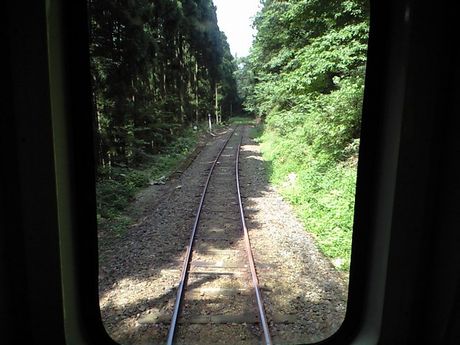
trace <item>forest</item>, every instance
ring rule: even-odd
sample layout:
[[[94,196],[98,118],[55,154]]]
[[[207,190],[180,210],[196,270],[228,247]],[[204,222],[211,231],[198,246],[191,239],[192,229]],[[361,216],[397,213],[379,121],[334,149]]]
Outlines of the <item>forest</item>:
[[[257,33],[249,56],[238,62],[241,69],[237,72],[245,109],[264,119],[265,124],[260,139],[265,158],[269,165],[269,172],[271,180],[295,207],[306,228],[315,235],[318,245],[325,254],[332,258],[336,268],[347,270],[349,266],[353,220],[355,190],[367,46],[369,13],[367,0],[291,0],[287,1],[265,0],[254,22]]]
[[[88,7],[90,22],[90,48],[93,83],[93,104],[96,134],[95,158],[97,165],[98,216],[100,221],[117,218],[137,190],[157,178],[187,152],[194,140],[193,126],[197,127],[211,115],[219,121],[240,109],[241,105],[237,92],[236,81],[232,74],[238,69],[231,53],[224,33],[218,28],[215,8],[210,0],[135,0],[126,2],[106,0],[89,0]]]
[[[89,0],[89,11],[91,22],[90,45],[97,144],[95,150],[98,181],[98,216],[100,220],[116,218],[138,188],[161,175],[160,168],[182,157],[193,144],[194,127],[199,128],[210,113],[217,122],[234,114],[258,117],[262,123],[254,135],[261,144],[270,180],[294,206],[306,229],[313,233],[322,251],[331,258],[338,269],[347,270],[349,266],[354,200],[367,46],[369,13],[367,0],[261,0],[261,9],[253,20],[257,33],[248,56],[236,59],[231,54],[225,35],[217,26],[216,9],[211,0],[135,0],[127,2]]]

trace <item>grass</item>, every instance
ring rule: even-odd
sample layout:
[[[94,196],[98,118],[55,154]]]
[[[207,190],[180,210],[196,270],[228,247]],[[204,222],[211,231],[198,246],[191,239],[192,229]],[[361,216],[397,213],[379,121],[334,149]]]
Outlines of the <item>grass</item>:
[[[263,125],[262,124],[255,126],[251,128],[250,129],[249,134],[248,134],[251,139],[255,139],[258,143],[260,141],[259,139],[263,133]]]
[[[131,225],[133,221],[127,211],[128,205],[132,202],[139,191],[155,183],[162,183],[188,155],[195,147],[200,133],[200,131],[189,130],[185,132],[183,136],[178,138],[163,152],[149,157],[147,161],[141,166],[135,168],[121,167],[112,168],[108,171],[102,172],[96,186],[97,212],[98,224],[100,228],[111,231],[116,235],[121,235]]]
[[[250,116],[234,116],[236,117],[231,117],[228,121],[229,124],[240,125],[251,125],[255,124],[255,118]]]
[[[330,259],[337,269],[348,272],[350,262],[356,176],[356,157],[344,162],[338,162],[319,163],[308,157],[308,151],[299,152],[299,140],[292,140],[287,137],[283,137],[258,125],[251,134],[261,145],[263,157],[266,162],[267,172],[270,182],[274,184],[283,197],[293,205],[297,215],[307,230],[313,235],[320,250]]]

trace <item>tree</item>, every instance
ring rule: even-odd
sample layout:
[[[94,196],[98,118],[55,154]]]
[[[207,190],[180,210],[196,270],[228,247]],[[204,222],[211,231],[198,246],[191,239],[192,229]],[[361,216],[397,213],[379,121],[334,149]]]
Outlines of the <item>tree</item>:
[[[257,34],[249,56],[242,64],[240,75],[243,79],[245,96],[244,103],[247,109],[264,117],[269,127],[283,135],[287,134],[296,135],[301,131],[313,154],[323,157],[327,156],[336,159],[346,159],[345,148],[359,137],[360,111],[367,46],[368,24],[368,9],[362,0],[295,0],[281,1],[267,0],[255,19]]]
[[[214,6],[211,0],[135,0],[128,2],[101,0],[90,0],[89,7],[91,26],[90,48],[93,82],[95,121],[97,136],[97,159],[99,168],[109,168],[115,165],[132,166],[140,164],[152,154],[160,150],[188,125],[206,120],[206,114],[215,108],[216,101],[220,110],[230,108],[238,102],[233,74],[235,67],[225,36],[219,30]]]

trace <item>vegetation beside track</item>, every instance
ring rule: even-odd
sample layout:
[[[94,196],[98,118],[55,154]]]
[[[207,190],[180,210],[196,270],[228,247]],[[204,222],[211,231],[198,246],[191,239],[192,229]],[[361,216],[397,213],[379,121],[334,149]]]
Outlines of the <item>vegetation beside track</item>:
[[[200,127],[195,130],[191,128],[187,129],[170,144],[158,153],[154,155],[146,155],[144,163],[138,166],[130,167],[124,165],[100,167],[97,175],[98,177],[96,185],[97,205],[97,215],[99,227],[111,230],[118,234],[122,233],[132,222],[131,216],[127,211],[128,206],[134,199],[137,193],[143,189],[155,183],[162,184],[167,178],[191,153],[195,149],[199,137],[203,135],[208,130],[207,123],[203,123]],[[254,119],[250,117],[240,116],[229,118],[228,124],[254,124]],[[213,125],[213,128],[223,128],[225,124],[217,126]]]
[[[217,25],[216,9],[211,0],[181,1],[160,0],[153,2],[136,0],[128,2],[101,1],[88,1],[88,9],[90,29],[89,43],[92,83],[95,136],[95,154],[97,186],[97,210],[99,225],[119,229],[125,228],[130,221],[123,211],[139,189],[166,175],[188,152],[196,139],[190,128],[208,120],[208,113],[226,120],[226,113],[240,111],[241,105],[233,75],[237,68],[225,35]]]
[[[254,22],[257,32],[249,56],[240,59],[237,77],[239,90],[243,98],[245,110],[261,117],[264,121],[264,129],[259,129],[263,155],[267,162],[270,180],[277,186],[284,197],[294,205],[307,230],[314,234],[321,249],[339,269],[348,270],[351,247],[357,157],[359,144],[369,21],[369,9],[366,1],[356,0],[337,1],[311,0],[289,0],[285,1],[265,1]]]
[[[235,116],[230,118],[229,118],[228,122],[229,124],[238,125],[254,125],[255,123],[255,118],[251,116]]]
[[[325,255],[331,258],[333,263],[339,270],[348,271],[350,262],[354,206],[356,176],[357,154],[352,155],[347,161],[326,163],[306,159],[299,159],[299,153],[296,142],[290,137],[279,136],[261,125],[253,131],[252,135],[260,142],[263,156],[266,163],[266,170],[270,182],[274,184],[283,197],[293,205],[297,215],[309,232],[313,234],[320,249]]]
[[[160,1],[158,6],[150,6],[136,1],[121,12],[118,5],[107,10],[103,4],[93,4],[89,7],[92,28],[91,43],[96,138],[98,217],[100,225],[114,221],[113,229],[123,228],[130,220],[123,211],[139,189],[161,179],[188,153],[193,144],[185,129],[207,119],[209,114],[231,124],[257,124],[253,134],[259,136],[270,179],[295,207],[306,228],[315,235],[322,251],[331,258],[339,269],[348,270],[350,253],[356,171],[369,22],[369,10],[367,0],[309,0],[263,1],[254,22],[257,33],[248,56],[236,59],[232,57],[225,35],[218,29],[215,8],[211,0],[201,0],[196,2],[176,2]],[[244,110],[248,114],[255,115],[258,121],[245,117],[228,118],[229,113],[239,113]],[[209,26],[196,25],[204,20]],[[262,120],[265,127],[257,125]]]
[[[144,188],[156,183],[161,184],[177,167],[193,151],[197,144],[199,136],[204,134],[204,126],[196,130],[190,129],[183,132],[182,136],[176,138],[172,143],[159,153],[154,155],[150,155],[142,165],[135,167],[120,166],[100,168],[96,185],[97,203],[97,215],[99,228],[110,229],[116,233],[121,233],[131,224],[132,220],[130,216],[126,211],[129,203],[133,201],[137,193]]]

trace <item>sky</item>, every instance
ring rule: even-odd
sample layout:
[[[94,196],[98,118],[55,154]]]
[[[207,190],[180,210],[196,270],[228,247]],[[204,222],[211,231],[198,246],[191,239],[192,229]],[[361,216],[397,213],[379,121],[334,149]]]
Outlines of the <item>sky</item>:
[[[248,55],[252,40],[256,32],[251,26],[252,22],[251,18],[255,16],[259,8],[259,0],[213,0],[214,4],[217,8],[217,17],[220,30],[225,33],[233,56],[243,57]]]

